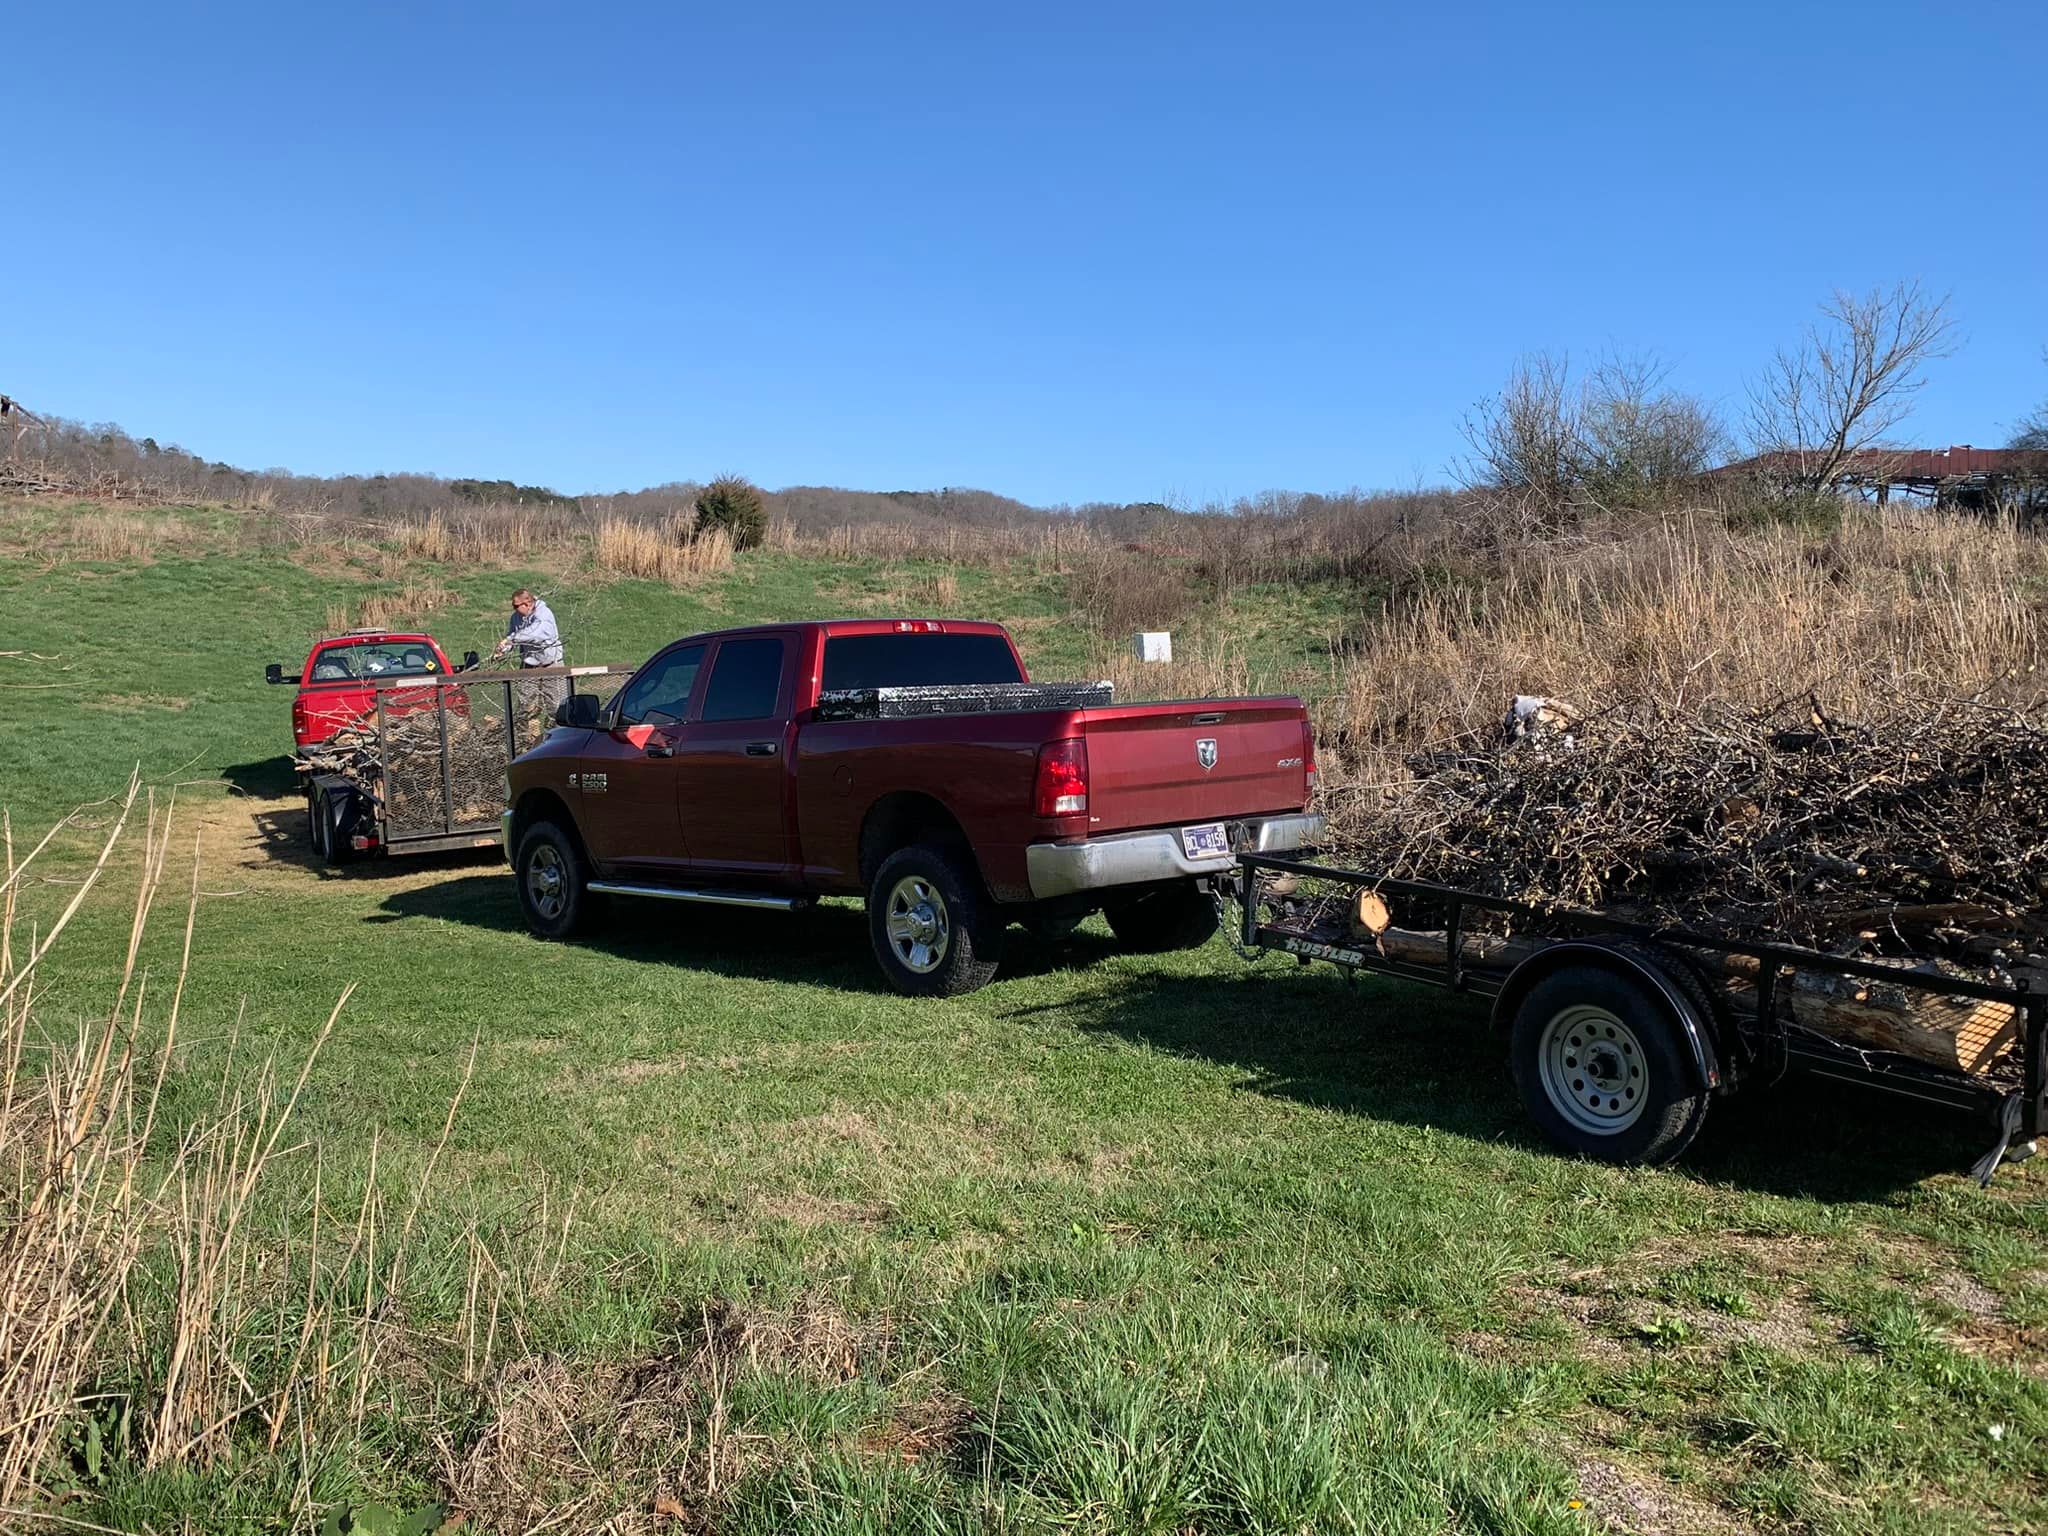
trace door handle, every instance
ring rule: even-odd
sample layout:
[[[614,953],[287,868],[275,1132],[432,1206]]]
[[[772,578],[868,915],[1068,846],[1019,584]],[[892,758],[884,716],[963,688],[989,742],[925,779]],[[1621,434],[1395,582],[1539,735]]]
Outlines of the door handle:
[[[650,739],[644,749],[645,756],[652,758],[671,758],[676,754],[673,745],[654,739]]]
[[[776,755],[778,751],[778,743],[774,741],[758,741],[747,744],[746,755],[753,757],[768,757]]]

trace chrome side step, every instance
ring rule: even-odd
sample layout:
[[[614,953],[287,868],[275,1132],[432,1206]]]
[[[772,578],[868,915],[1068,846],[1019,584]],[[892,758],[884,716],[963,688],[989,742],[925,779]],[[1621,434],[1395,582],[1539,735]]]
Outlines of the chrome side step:
[[[693,889],[592,880],[586,888],[593,893],[639,897],[704,904],[785,911],[793,911],[812,904],[812,898],[741,892]]]

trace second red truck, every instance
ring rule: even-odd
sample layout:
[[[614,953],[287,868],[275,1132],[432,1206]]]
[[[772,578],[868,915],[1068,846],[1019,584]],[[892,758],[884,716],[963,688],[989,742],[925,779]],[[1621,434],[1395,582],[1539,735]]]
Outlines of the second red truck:
[[[1113,705],[1084,688],[1031,686],[1011,638],[998,624],[919,620],[855,620],[751,627],[682,638],[655,654],[608,705],[583,695],[561,706],[557,730],[511,765],[504,838],[528,926],[541,937],[564,938],[587,922],[596,898],[614,896],[792,910],[829,894],[865,896],[874,955],[888,981],[905,994],[948,995],[974,990],[994,976],[1009,923],[1056,931],[1100,910],[1121,942],[1144,951],[1195,946],[1215,931],[1212,883],[1233,871],[1236,852],[1290,850],[1316,841],[1322,819],[1307,809],[1314,780],[1313,738],[1301,700],[1290,696]]]

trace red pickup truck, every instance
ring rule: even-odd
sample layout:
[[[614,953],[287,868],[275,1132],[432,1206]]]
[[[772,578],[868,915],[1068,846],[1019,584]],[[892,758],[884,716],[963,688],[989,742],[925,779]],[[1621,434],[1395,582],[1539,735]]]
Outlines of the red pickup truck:
[[[302,748],[327,740],[339,729],[358,722],[374,708],[374,683],[411,676],[430,677],[455,671],[433,637],[419,633],[399,633],[378,629],[360,629],[317,641],[301,666],[292,670],[274,662],[264,669],[268,684],[298,686],[291,712],[295,746]],[[478,665],[475,651],[465,654],[464,668]]]
[[[1306,810],[1314,780],[1311,731],[1300,699],[1281,697],[1133,704],[1075,703],[1075,688],[1031,686],[1012,640],[998,624],[923,620],[853,620],[750,627],[683,638],[658,651],[607,705],[585,694],[563,703],[549,737],[511,764],[504,837],[525,919],[539,937],[566,938],[591,917],[594,896],[625,896],[792,910],[825,895],[864,895],[874,952],[888,982],[909,995],[952,995],[979,988],[995,974],[1006,926],[1015,920],[1056,932],[1100,909],[1122,942],[1147,951],[1196,945],[1215,931],[1210,882],[1233,869],[1235,851],[1295,849],[1319,836],[1322,819]],[[914,713],[890,715],[892,697]]]

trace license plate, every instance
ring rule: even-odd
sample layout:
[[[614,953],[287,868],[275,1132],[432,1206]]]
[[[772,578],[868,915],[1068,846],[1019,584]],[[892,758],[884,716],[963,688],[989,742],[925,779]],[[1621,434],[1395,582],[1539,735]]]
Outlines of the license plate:
[[[1230,857],[1231,852],[1225,826],[1221,822],[1183,827],[1181,835],[1185,856],[1191,860]]]

